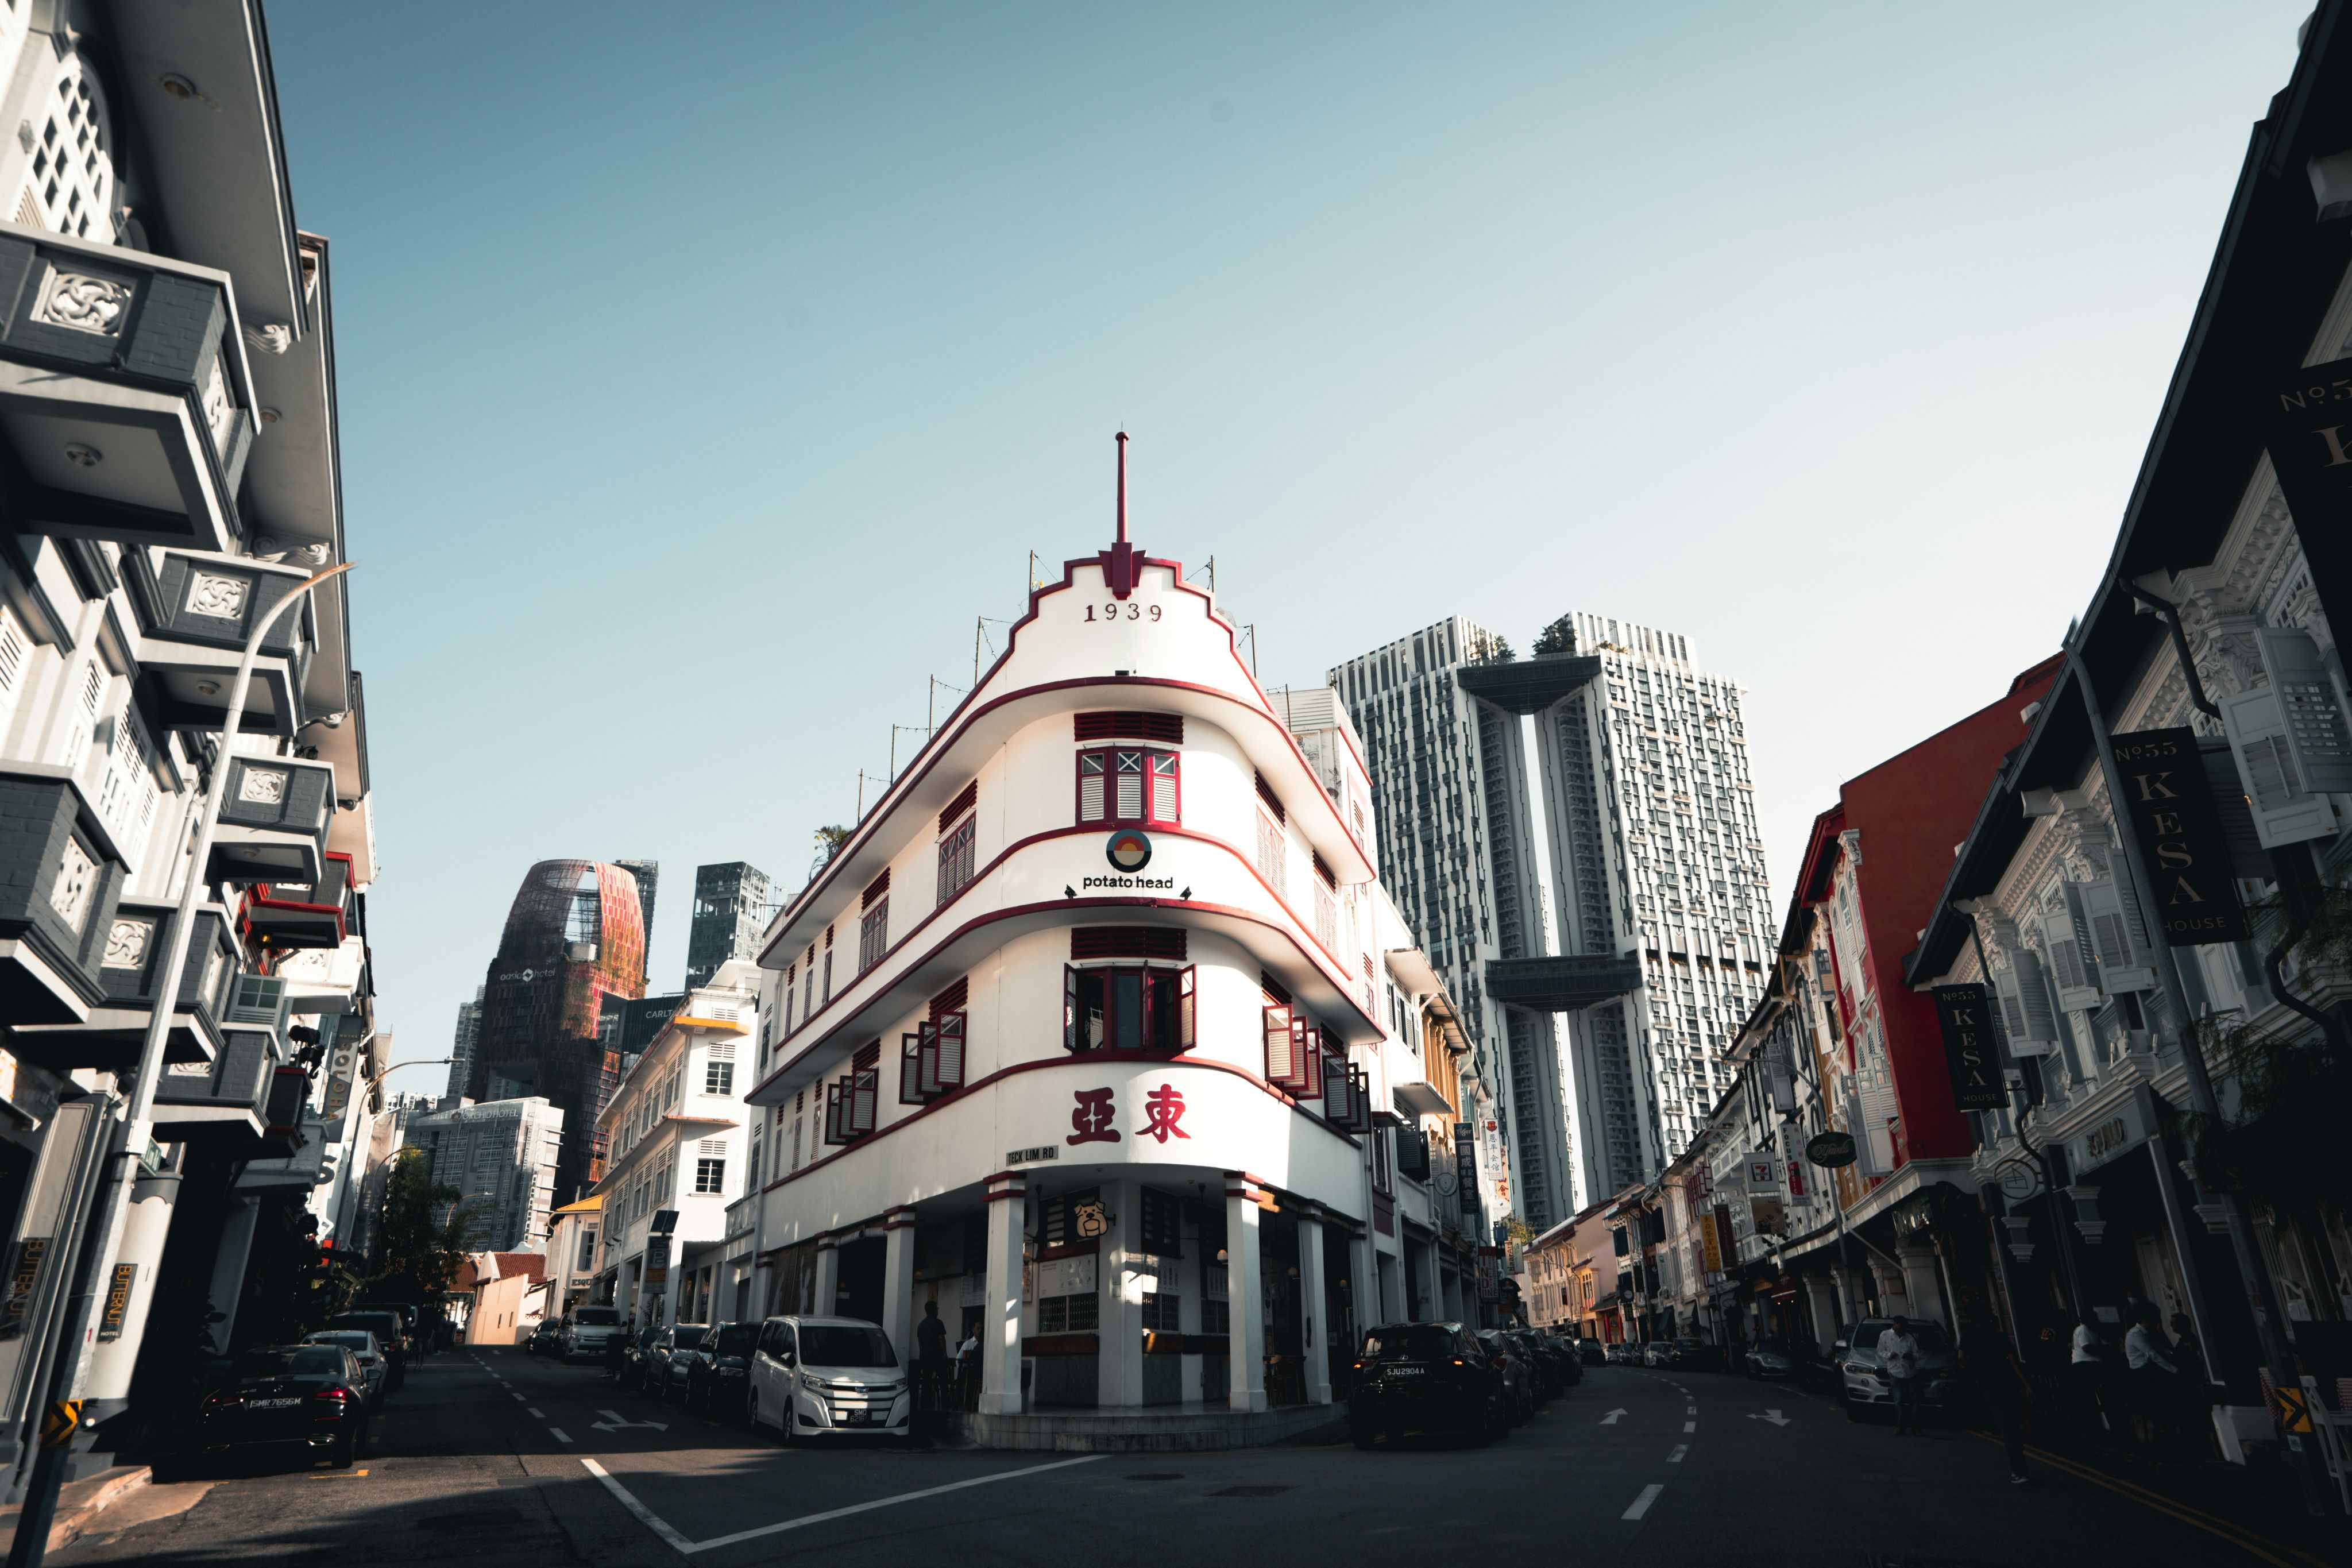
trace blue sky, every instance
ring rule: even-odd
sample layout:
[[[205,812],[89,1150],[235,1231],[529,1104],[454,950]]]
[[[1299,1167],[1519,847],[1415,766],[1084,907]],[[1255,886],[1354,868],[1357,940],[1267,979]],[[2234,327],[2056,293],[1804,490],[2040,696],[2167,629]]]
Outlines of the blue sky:
[[[556,855],[660,859],[654,982],[677,984],[693,865],[743,858],[798,887],[816,826],[853,816],[860,771],[887,768],[892,723],[922,724],[929,676],[969,682],[975,616],[1017,614],[1030,550],[1055,563],[1108,538],[1113,429],[1134,433],[1136,536],[1155,552],[1216,562],[1222,601],[1258,630],[1265,684],[1316,681],[1331,663],[1450,613],[1470,615],[1526,647],[1551,617],[1578,607],[1683,631],[1701,663],[1745,680],[1759,804],[1778,894],[1837,783],[1986,701],[2056,643],[2103,563],[2210,255],[2250,128],[2291,68],[2302,4],[1910,6],[838,5],[352,5],[278,0],[269,18],[300,221],[332,238],[347,510],[383,870],[370,902],[383,1013],[406,1058],[443,1055],[528,863]]]

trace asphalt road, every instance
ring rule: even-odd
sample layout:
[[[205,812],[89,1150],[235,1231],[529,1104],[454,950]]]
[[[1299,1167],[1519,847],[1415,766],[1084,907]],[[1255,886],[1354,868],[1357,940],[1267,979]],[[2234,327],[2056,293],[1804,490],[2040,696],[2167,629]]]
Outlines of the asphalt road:
[[[379,1415],[369,1449],[355,1470],[237,1475],[213,1488],[192,1511],[58,1553],[58,1564],[264,1563],[295,1556],[340,1567],[496,1559],[526,1563],[739,1567],[791,1562],[901,1563],[910,1552],[971,1564],[1248,1564],[1287,1560],[1418,1563],[1491,1552],[1572,1554],[1578,1563],[1853,1564],[1882,1568],[1981,1568],[2070,1563],[2303,1565],[2315,1561],[2088,1473],[2042,1467],[2032,1486],[2011,1487],[1998,1447],[1967,1431],[1898,1439],[1884,1427],[1853,1426],[1825,1399],[1722,1375],[1599,1368],[1542,1415],[1486,1449],[1413,1443],[1398,1451],[1294,1446],[1232,1453],[1110,1455],[793,1447],[613,1386],[594,1368],[557,1366],[512,1350],[461,1349],[424,1362]]]

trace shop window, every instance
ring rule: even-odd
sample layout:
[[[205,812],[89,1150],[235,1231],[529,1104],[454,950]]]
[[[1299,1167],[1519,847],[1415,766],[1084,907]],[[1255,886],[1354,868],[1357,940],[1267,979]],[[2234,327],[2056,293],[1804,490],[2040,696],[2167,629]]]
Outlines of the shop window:
[[[1181,1332],[1181,1296],[1174,1292],[1145,1292],[1142,1302],[1141,1327],[1148,1331]]]
[[[1066,968],[1065,1047],[1073,1053],[1100,1049],[1157,1051],[1173,1055],[1191,1049],[1196,1042],[1195,972],[1190,965],[1181,969],[1119,966]]]
[[[1041,1335],[1091,1331],[1099,1327],[1099,1296],[1092,1291],[1039,1300],[1038,1305],[1038,1325]]]

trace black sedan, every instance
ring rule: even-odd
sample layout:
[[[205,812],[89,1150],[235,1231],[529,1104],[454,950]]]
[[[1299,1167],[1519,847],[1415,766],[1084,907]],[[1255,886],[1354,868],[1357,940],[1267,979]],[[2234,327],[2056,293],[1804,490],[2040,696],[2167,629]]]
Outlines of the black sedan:
[[[617,1380],[623,1387],[647,1387],[648,1363],[653,1348],[664,1331],[660,1325],[647,1325],[635,1331],[624,1347],[617,1373]]]
[[[1786,1344],[1778,1341],[1764,1341],[1749,1348],[1744,1357],[1744,1372],[1750,1378],[1759,1380],[1791,1380],[1798,1375],[1799,1359]]]
[[[753,1321],[721,1324],[696,1347],[695,1358],[687,1372],[687,1407],[721,1417],[740,1412],[748,1385],[750,1367],[761,1325]]]
[[[303,1445],[312,1461],[323,1456],[338,1469],[351,1467],[367,1441],[368,1407],[361,1369],[350,1352],[341,1345],[310,1343],[249,1350],[234,1358],[227,1382],[206,1396],[200,1410],[199,1442],[208,1455],[247,1447]]]
[[[1502,1372],[1471,1331],[1458,1321],[1391,1324],[1370,1331],[1356,1361],[1349,1401],[1350,1433],[1357,1447],[1370,1449],[1384,1436],[1393,1444],[1409,1431],[1453,1434],[1482,1445],[1507,1429],[1512,1415]]]
[[[674,1390],[682,1392],[688,1386],[688,1371],[710,1329],[707,1324],[676,1324],[661,1329],[646,1352],[639,1381],[646,1390],[667,1400]]]

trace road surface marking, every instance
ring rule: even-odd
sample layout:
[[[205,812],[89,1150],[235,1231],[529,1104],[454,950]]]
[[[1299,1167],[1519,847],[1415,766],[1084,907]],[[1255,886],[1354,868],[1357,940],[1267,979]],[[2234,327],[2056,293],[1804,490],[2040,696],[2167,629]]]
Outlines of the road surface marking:
[[[519,1402],[525,1402],[526,1396],[518,1392],[510,1391],[512,1396]]]
[[[1684,1433],[1687,1435],[1695,1433],[1696,1425],[1695,1419],[1685,1423],[1683,1428]]]
[[[1682,1462],[1686,1455],[1688,1448],[1688,1445],[1676,1445],[1667,1457],[1666,1462],[1671,1464]]]
[[[1615,1425],[1623,1416],[1629,1413],[1626,1409],[1620,1407],[1608,1412],[1599,1424],[1603,1425]]]
[[[545,1420],[543,1413],[536,1407],[528,1407],[528,1413],[532,1418]]]
[[[568,1435],[560,1428],[551,1427],[550,1430],[552,1436],[561,1443],[568,1445],[573,1441]]]
[[[633,1516],[681,1554],[689,1555],[875,1510],[999,1481],[1091,1463],[1111,1457],[1108,1454],[1095,1454],[978,1477],[831,1510],[700,1542],[692,1542],[647,1509],[593,1458],[583,1457],[581,1462]]]
[[[1696,1415],[1697,1413],[1697,1406],[1694,1404],[1686,1405],[1685,1414],[1689,1415]]]
[[[1767,1421],[1778,1426],[1784,1426],[1790,1424],[1790,1418],[1783,1415],[1780,1408],[1772,1406],[1763,1413],[1750,1413],[1747,1418]]]
[[[2029,1445],[2026,1451],[2038,1460],[2203,1531],[2278,1568],[2294,1568],[2286,1557],[2273,1556],[2265,1547],[2283,1552],[2302,1563],[2317,1565],[2321,1560],[2293,1547],[2268,1539],[2174,1500],[2152,1492],[2099,1470]],[[1980,1431],[1974,1434],[1990,1443],[2000,1442],[1993,1435]]]
[[[1663,1483],[1652,1483],[1644,1488],[1633,1503],[1621,1517],[1626,1521],[1638,1521],[1642,1520],[1663,1490]]]

